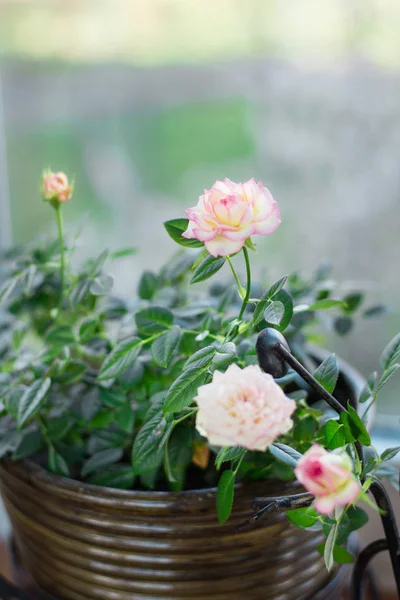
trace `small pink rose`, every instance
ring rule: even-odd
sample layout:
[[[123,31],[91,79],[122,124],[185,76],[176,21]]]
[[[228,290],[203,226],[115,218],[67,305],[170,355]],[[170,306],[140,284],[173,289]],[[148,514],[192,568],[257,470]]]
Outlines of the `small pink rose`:
[[[259,367],[254,365],[242,369],[232,363],[224,374],[215,370],[212,382],[199,388],[195,400],[199,408],[196,420],[196,428],[210,443],[219,446],[241,446],[250,450],[264,450],[275,441],[277,437],[289,431],[293,424],[290,418],[296,407],[295,402],[285,396],[283,391],[270,375],[263,372]]]
[[[252,179],[244,183],[235,183],[226,178],[224,181],[217,181],[210,190],[205,190],[204,195],[200,196],[199,201],[196,207],[187,209],[186,213],[189,220],[188,228],[182,235],[186,238],[194,238],[204,242],[205,246],[209,253],[215,257],[234,254],[241,250],[245,243],[253,234],[266,235],[276,231],[281,221],[279,208],[268,189],[262,186],[261,182],[257,183]]]
[[[328,452],[318,444],[314,444],[299,460],[295,469],[295,474],[299,482],[316,498],[314,504],[317,511],[323,514],[331,514],[336,507],[343,507],[356,501],[361,492],[361,487],[353,472],[353,464],[346,452]]]
[[[42,193],[44,200],[51,202],[52,200],[60,203],[64,203],[70,200],[73,190],[73,185],[69,183],[67,175],[62,172],[53,173],[49,170],[43,172],[42,181]]]

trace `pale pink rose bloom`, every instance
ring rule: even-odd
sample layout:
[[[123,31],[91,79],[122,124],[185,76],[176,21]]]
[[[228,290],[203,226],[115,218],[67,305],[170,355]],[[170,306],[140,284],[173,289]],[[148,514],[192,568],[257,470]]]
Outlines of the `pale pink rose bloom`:
[[[299,482],[316,498],[314,505],[317,511],[323,514],[331,514],[336,507],[343,507],[356,501],[360,494],[361,487],[353,472],[353,465],[349,456],[343,451],[338,453],[328,452],[318,444],[314,444],[302,457],[298,462],[294,472]]]
[[[209,253],[215,257],[234,254],[241,250],[247,239],[254,234],[265,235],[272,233],[277,229],[281,221],[279,208],[268,189],[264,187],[261,182],[257,183],[252,179],[244,183],[235,183],[226,178],[224,181],[217,181],[210,190],[205,190],[204,195],[200,196],[197,206],[186,210],[189,223],[187,230],[181,235],[186,238],[194,238],[205,243],[205,246]]]
[[[67,175],[65,173],[61,172],[54,173],[50,171],[44,171],[42,179],[42,191],[44,199],[48,201],[55,200],[61,203],[67,202],[71,198],[74,186],[69,183]]]
[[[243,369],[234,364],[229,366],[225,373],[215,371],[212,382],[203,386],[199,387],[195,400],[199,408],[196,420],[196,427],[200,434],[207,438],[210,444],[220,446],[240,446],[247,449],[265,451],[267,447],[275,441],[277,437],[289,431],[293,424],[290,418],[296,407],[295,402],[287,397],[271,375],[262,372],[259,366],[249,366]]]

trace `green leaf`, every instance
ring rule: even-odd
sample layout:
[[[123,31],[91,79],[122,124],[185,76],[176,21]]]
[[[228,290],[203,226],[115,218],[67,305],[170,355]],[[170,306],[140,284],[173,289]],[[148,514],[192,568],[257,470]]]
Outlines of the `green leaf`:
[[[196,253],[185,251],[178,251],[180,252],[176,255],[163,267],[159,277],[163,285],[166,283],[173,284],[183,279],[185,275],[190,273],[194,264],[198,257]]]
[[[284,314],[278,326],[277,325],[271,324],[272,327],[277,329],[278,331],[283,332],[289,325],[293,315],[293,301],[291,295],[287,292],[282,289],[274,295],[274,302],[279,302],[283,304],[284,308]]]
[[[90,420],[89,425],[90,429],[103,429],[109,425],[113,422],[115,417],[114,413],[107,408],[98,411],[92,419]]]
[[[336,359],[335,354],[331,354],[324,360],[314,373],[315,379],[331,394],[335,389],[339,374],[339,368]]]
[[[171,329],[154,341],[151,348],[151,352],[154,360],[157,364],[165,368],[168,367],[173,355],[179,344],[182,333],[180,327],[174,324]]]
[[[124,444],[126,440],[125,433],[121,431],[112,429],[99,429],[92,433],[88,441],[87,446],[87,453],[91,455],[95,454],[101,451],[112,448],[121,448]]]
[[[191,279],[189,284],[195,284],[207,280],[220,270],[224,265],[226,261],[226,257],[218,257],[216,258],[208,254],[197,266]]]
[[[164,462],[166,475],[170,483],[172,491],[180,491],[184,488],[185,476],[187,467],[191,464],[193,453],[193,431],[187,426],[175,428],[172,434],[165,449],[165,458]]]
[[[171,327],[173,322],[173,314],[169,309],[159,306],[151,306],[140,311],[135,314],[135,318],[137,327],[140,332],[145,335],[152,335],[158,333]]]
[[[384,451],[380,457],[382,461],[388,461],[394,458],[400,451],[400,446],[396,447],[389,448]]]
[[[53,344],[57,346],[67,346],[76,343],[76,338],[74,333],[72,329],[68,326],[55,326],[48,330],[45,335],[47,342]]]
[[[344,543],[352,532],[362,528],[369,521],[368,514],[364,510],[356,506],[349,506],[346,511],[346,513],[342,516],[341,521],[339,525],[338,532],[337,542],[339,545]]]
[[[156,405],[153,410],[157,411],[152,415],[152,411],[146,415],[146,422],[139,431],[135,439],[132,450],[132,463],[135,474],[140,475],[156,469],[161,464],[163,457],[164,447],[173,429],[173,424],[167,421],[162,412]]]
[[[302,455],[291,447],[284,444],[278,443],[273,443],[268,449],[273,456],[278,460],[294,468]]]
[[[94,277],[100,274],[108,258],[110,250],[106,249],[100,253],[95,259],[89,259],[87,262],[87,273],[90,277]]]
[[[364,294],[357,292],[346,295],[343,299],[343,301],[345,304],[344,308],[345,312],[349,313],[353,313],[359,308],[362,303],[364,298]]]
[[[20,440],[13,454],[13,460],[22,460],[26,458],[38,454],[45,445],[45,441],[42,434],[40,430],[34,431],[26,431],[22,432],[23,437]]]
[[[270,302],[264,312],[263,316],[268,325],[275,325],[279,326],[283,318],[285,312],[285,308],[283,304],[279,301],[270,301]]]
[[[383,370],[387,370],[394,364],[400,361],[400,333],[393,338],[385,348],[382,354],[380,363]]]
[[[270,300],[267,295],[264,295],[257,304],[253,312],[252,323],[254,327],[256,325],[264,319],[264,312],[269,304]]]
[[[253,251],[256,251],[256,247],[253,242],[251,238],[247,238],[244,245],[245,245],[245,247]]]
[[[54,376],[54,381],[63,385],[70,385],[82,379],[83,374],[87,371],[88,367],[84,362],[76,360],[68,360],[61,364],[59,371]]]
[[[91,473],[99,469],[109,465],[118,462],[122,458],[123,452],[123,448],[113,448],[104,450],[97,453],[92,456],[87,460],[84,463],[81,470],[81,474],[84,478]]]
[[[116,378],[124,372],[134,361],[140,352],[142,341],[137,337],[132,337],[119,343],[106,358],[103,364],[97,379],[99,381],[103,381]]]
[[[157,275],[150,271],[144,271],[139,282],[138,289],[138,294],[141,299],[146,300],[151,300],[154,296],[157,290],[158,283],[158,279]]]
[[[218,369],[230,363],[235,359],[236,355],[236,345],[232,342],[227,342],[221,345],[218,349],[213,359],[213,364],[216,369]]]
[[[333,561],[338,564],[350,564],[354,562],[354,557],[344,548],[340,546],[335,545],[333,549]],[[317,546],[317,549],[323,556],[324,554],[326,544],[322,543]]]
[[[122,390],[114,388],[108,388],[98,387],[99,394],[99,398],[102,405],[113,408],[118,408],[123,406],[126,404],[127,398],[126,394]]]
[[[58,416],[52,418],[46,421],[46,425],[47,437],[52,441],[60,440],[64,438],[70,430],[74,423],[74,419],[65,414]]]
[[[348,413],[342,412],[340,416],[340,419],[344,426],[347,441],[351,442],[357,440],[362,444],[366,446],[371,446],[371,440],[368,432],[364,424],[353,407],[348,403],[347,407]]]
[[[221,476],[218,483],[217,496],[217,510],[218,522],[221,524],[225,522],[229,517],[231,513],[233,504],[234,494],[235,474],[233,471],[227,470]]]
[[[207,368],[200,369],[196,366],[191,368],[187,369],[177,378],[168,391],[164,406],[164,414],[177,411],[183,409],[191,404],[199,386],[203,385],[205,383],[208,373]]]
[[[326,442],[326,446],[331,450],[341,447],[346,446],[346,441],[345,432],[343,424],[341,424],[334,420],[331,419],[326,422],[324,429],[324,433]]]
[[[164,223],[164,227],[169,235],[174,241],[183,246],[191,248],[199,248],[204,246],[204,243],[199,241],[195,239],[187,239],[182,237],[182,233],[186,231],[190,220],[183,218],[180,219],[176,219],[170,220]]]
[[[363,313],[363,317],[366,318],[372,318],[383,315],[384,314],[388,312],[389,312],[388,307],[384,305],[376,305],[366,309]]]
[[[19,275],[5,282],[0,290],[0,307],[9,298],[20,279],[21,275],[20,273]]]
[[[97,332],[99,325],[99,319],[95,318],[88,317],[81,322],[79,329],[79,339],[82,344],[86,344],[88,342],[94,337]]]
[[[351,317],[347,316],[341,316],[343,317],[339,317],[334,320],[334,328],[335,330],[338,334],[343,336],[350,332],[353,326],[353,321]]]
[[[62,476],[66,477],[70,477],[70,473],[68,465],[66,461],[61,454],[60,454],[51,446],[48,451],[48,460],[47,464],[49,471]]]
[[[377,392],[381,390],[382,388],[388,381],[396,372],[400,367],[400,364],[396,363],[392,363],[391,366],[384,371],[380,380],[378,384],[377,391]],[[400,355],[399,353],[398,359],[400,362]]]
[[[37,379],[30,387],[26,389],[20,400],[19,405],[17,423],[20,428],[22,425],[39,411],[45,400],[51,385],[51,378]]]
[[[370,456],[366,463],[365,463],[360,475],[361,480],[367,476],[372,470],[374,470],[377,465],[377,458],[374,456]]]
[[[137,249],[134,247],[125,247],[127,248],[122,248],[118,250],[114,251],[110,254],[110,259],[114,260],[117,259],[129,257],[134,255],[137,253]]]
[[[220,469],[223,463],[228,462],[234,462],[240,459],[246,450],[239,446],[233,446],[231,447],[225,447],[221,448],[216,457],[215,463],[217,470],[221,470]]]
[[[281,291],[281,290],[285,285],[287,281],[288,277],[287,274],[273,284],[269,289],[267,293],[267,297],[270,299],[273,299],[275,295]]]
[[[314,441],[317,431],[318,427],[318,423],[315,418],[311,415],[307,415],[300,418],[296,424],[293,430],[293,438],[297,441],[301,442],[310,441]]]
[[[129,403],[123,406],[117,410],[115,420],[116,423],[121,430],[129,434],[132,434],[134,430],[135,420],[135,412]]]
[[[312,527],[319,522],[319,516],[315,508],[311,507],[305,508],[300,508],[292,510],[286,511],[286,515],[291,523],[299,527],[304,528]]]
[[[336,522],[331,529],[328,536],[325,544],[324,553],[324,559],[327,570],[330,571],[333,565],[334,560],[333,555],[334,549],[336,542],[338,531],[338,525]]]
[[[192,355],[185,363],[183,367],[184,370],[191,368],[197,368],[202,369],[209,366],[212,362],[217,350],[214,346],[209,345],[199,350]]]
[[[94,473],[89,477],[88,482],[93,485],[116,489],[129,490],[133,488],[135,477],[133,467],[129,465],[119,464],[109,466]]]
[[[378,375],[377,372],[373,372],[370,376],[367,381],[362,390],[359,397],[359,401],[360,403],[364,403],[368,401],[374,396],[377,379]]]
[[[342,307],[342,308],[346,306],[344,302],[340,300],[327,298],[328,299],[326,299],[319,300],[309,305],[308,310],[314,311],[317,310],[325,310],[336,307]]]

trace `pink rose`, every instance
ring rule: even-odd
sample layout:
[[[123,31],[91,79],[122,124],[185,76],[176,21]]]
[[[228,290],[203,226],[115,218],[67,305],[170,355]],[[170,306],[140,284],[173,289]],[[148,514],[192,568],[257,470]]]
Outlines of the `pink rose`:
[[[67,202],[71,198],[73,190],[73,185],[69,184],[67,176],[62,172],[53,173],[49,169],[43,173],[42,182],[42,190],[43,198],[47,201],[57,201],[61,203]]]
[[[215,370],[212,382],[199,388],[195,400],[199,408],[196,421],[196,427],[200,434],[207,438],[210,444],[221,446],[241,446],[250,450],[265,450],[279,436],[290,430],[293,424],[290,418],[296,407],[295,402],[287,397],[271,375],[262,372],[259,367],[254,365],[242,369],[232,363],[224,374]]]
[[[331,514],[336,507],[343,507],[356,501],[361,491],[361,487],[353,472],[353,465],[349,456],[343,451],[339,453],[328,452],[318,444],[314,444],[299,460],[295,469],[295,474],[299,482],[316,498],[314,505],[317,511],[323,514]]]
[[[210,190],[205,190],[204,195],[200,196],[199,201],[196,207],[187,209],[186,213],[189,220],[188,228],[182,235],[186,238],[194,238],[205,243],[205,247],[213,257],[230,255],[239,252],[248,238],[254,234],[266,235],[276,231],[281,221],[279,208],[268,189],[262,186],[261,182],[257,183],[252,179],[244,183],[235,183],[226,178],[224,181],[217,181]]]

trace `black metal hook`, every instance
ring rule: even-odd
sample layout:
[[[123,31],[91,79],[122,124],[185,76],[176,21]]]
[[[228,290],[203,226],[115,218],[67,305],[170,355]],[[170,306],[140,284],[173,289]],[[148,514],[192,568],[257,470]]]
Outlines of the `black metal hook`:
[[[377,553],[388,549],[390,557],[398,595],[400,600],[400,540],[395,515],[388,494],[380,482],[374,481],[371,485],[369,490],[381,512],[381,519],[386,539],[373,542],[361,551],[355,562],[352,579],[353,600],[361,600],[363,592],[363,579],[370,561]],[[305,367],[293,356],[283,335],[275,329],[267,328],[260,333],[257,340],[256,347],[259,364],[262,369],[277,379],[285,375],[289,366],[339,414],[347,411],[345,407],[325,389],[321,385]],[[271,510],[285,510],[310,505],[313,499],[309,494],[297,494],[290,496],[279,498],[265,499],[266,503],[246,524],[254,522]],[[362,466],[364,466],[362,445],[358,441],[355,445]],[[264,499],[257,499],[254,505],[259,506]]]

